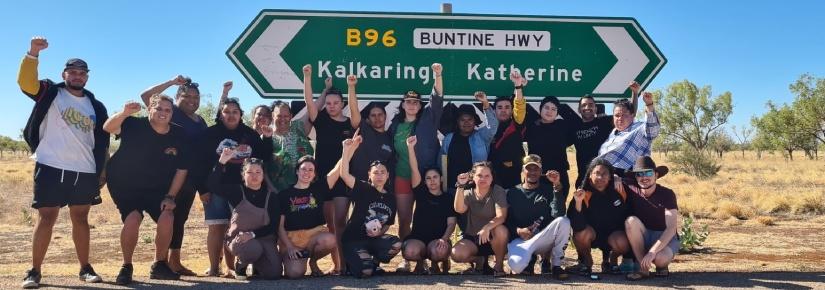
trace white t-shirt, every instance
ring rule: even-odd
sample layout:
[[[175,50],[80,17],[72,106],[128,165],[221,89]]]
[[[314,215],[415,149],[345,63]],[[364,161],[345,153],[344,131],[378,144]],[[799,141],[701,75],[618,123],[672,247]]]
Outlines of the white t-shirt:
[[[96,169],[93,152],[94,144],[94,130],[97,119],[90,99],[85,96],[81,98],[72,95],[64,88],[60,88],[43,121],[40,126],[40,142],[32,158],[39,163],[56,168],[87,173],[95,173]]]

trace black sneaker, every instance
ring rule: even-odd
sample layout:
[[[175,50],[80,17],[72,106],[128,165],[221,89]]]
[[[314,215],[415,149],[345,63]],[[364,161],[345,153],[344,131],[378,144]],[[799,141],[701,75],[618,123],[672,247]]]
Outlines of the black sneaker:
[[[24,279],[22,284],[22,288],[27,289],[34,289],[39,288],[39,284],[42,277],[40,272],[38,270],[34,269],[29,269],[31,270],[27,271],[27,275]]]
[[[157,261],[152,264],[150,272],[150,279],[167,280],[177,280],[181,277],[179,274],[171,270],[166,262],[167,261]]]
[[[133,269],[133,268],[132,264],[124,264],[121,268],[118,275],[117,276],[115,283],[119,285],[126,285],[132,283]]]
[[[567,280],[569,277],[569,275],[562,267],[558,266],[553,266],[552,269],[552,277],[557,280]]]
[[[235,266],[234,275],[237,280],[246,280],[248,279],[247,272],[247,266],[242,266],[236,263]]]
[[[79,279],[82,281],[89,283],[98,283],[102,281],[102,278],[94,271],[93,267],[89,264],[87,264],[80,269],[79,275]]]
[[[552,272],[550,271],[555,272],[551,269],[553,269],[551,262],[549,259],[542,258],[542,260],[540,266],[541,270],[541,274],[549,274]]]

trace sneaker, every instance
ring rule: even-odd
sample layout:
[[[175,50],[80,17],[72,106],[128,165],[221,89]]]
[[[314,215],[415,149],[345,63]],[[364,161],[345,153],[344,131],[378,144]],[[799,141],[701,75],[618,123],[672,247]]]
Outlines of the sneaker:
[[[79,273],[79,279],[82,281],[89,283],[98,283],[102,281],[102,279],[94,270],[90,264],[85,265],[87,266],[82,267]]]
[[[34,289],[39,288],[39,284],[42,277],[40,272],[38,270],[34,269],[30,269],[27,273],[27,275],[24,279],[22,284],[22,288],[27,289]]]
[[[234,275],[236,280],[247,280],[248,276],[247,275],[247,267],[243,267],[237,264],[236,263],[234,271]]]
[[[132,264],[124,264],[121,268],[117,276],[115,283],[118,285],[126,285],[132,283],[133,269],[133,268]]]
[[[552,266],[552,277],[557,280],[567,280],[569,277],[569,275],[562,267],[558,266]]]
[[[541,274],[550,274],[552,271],[553,273],[556,271],[553,271],[554,267],[552,265],[550,260],[548,259],[542,258],[542,260],[540,266],[541,270]]]
[[[177,280],[181,277],[179,274],[171,270],[171,269],[165,261],[157,261],[152,264],[150,272],[150,279],[165,280]]]
[[[639,270],[639,266],[636,264],[634,259],[623,259],[621,264],[619,266],[619,270],[622,274],[626,274],[635,272]]]

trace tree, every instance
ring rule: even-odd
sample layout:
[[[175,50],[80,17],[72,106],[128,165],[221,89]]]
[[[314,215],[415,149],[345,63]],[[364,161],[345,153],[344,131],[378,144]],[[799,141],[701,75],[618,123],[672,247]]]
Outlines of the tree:
[[[796,96],[792,106],[799,111],[801,128],[813,137],[821,142],[825,143],[825,78],[817,78],[808,74],[803,74],[795,83],[790,85],[790,89]]]
[[[680,149],[681,143],[676,139],[671,136],[667,135],[661,135],[653,140],[653,145],[652,147],[655,151],[662,152],[667,156],[670,151],[675,151]]]
[[[658,91],[654,93],[660,101],[657,110],[662,127],[662,133],[677,138],[696,150],[702,151],[707,147],[712,134],[726,123],[733,110],[731,93],[727,92],[712,98],[712,91],[710,86],[705,86],[700,89],[690,81],[685,80],[670,85],[665,93]]]
[[[751,146],[750,142],[753,131],[752,127],[742,126],[738,131],[735,125],[732,128],[732,132],[739,142],[738,144],[739,148],[742,152],[742,157],[745,158],[745,151]]]
[[[720,130],[713,132],[709,139],[708,147],[717,153],[719,158],[723,158],[723,153],[732,150],[735,143],[727,132],[723,130]]]
[[[811,140],[813,136],[805,131],[803,124],[804,121],[793,108],[785,104],[779,107],[768,101],[769,111],[759,118],[754,117],[752,120],[753,125],[757,128],[759,136],[767,139],[773,148],[782,150],[786,157],[793,161],[793,151],[803,149],[810,145]]]

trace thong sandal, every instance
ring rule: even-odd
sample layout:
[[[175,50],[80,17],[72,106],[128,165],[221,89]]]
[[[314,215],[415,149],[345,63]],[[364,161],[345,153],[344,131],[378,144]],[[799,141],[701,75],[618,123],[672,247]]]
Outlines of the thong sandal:
[[[626,275],[626,279],[629,281],[639,281],[645,279],[650,278],[650,273],[637,272],[633,272]]]

